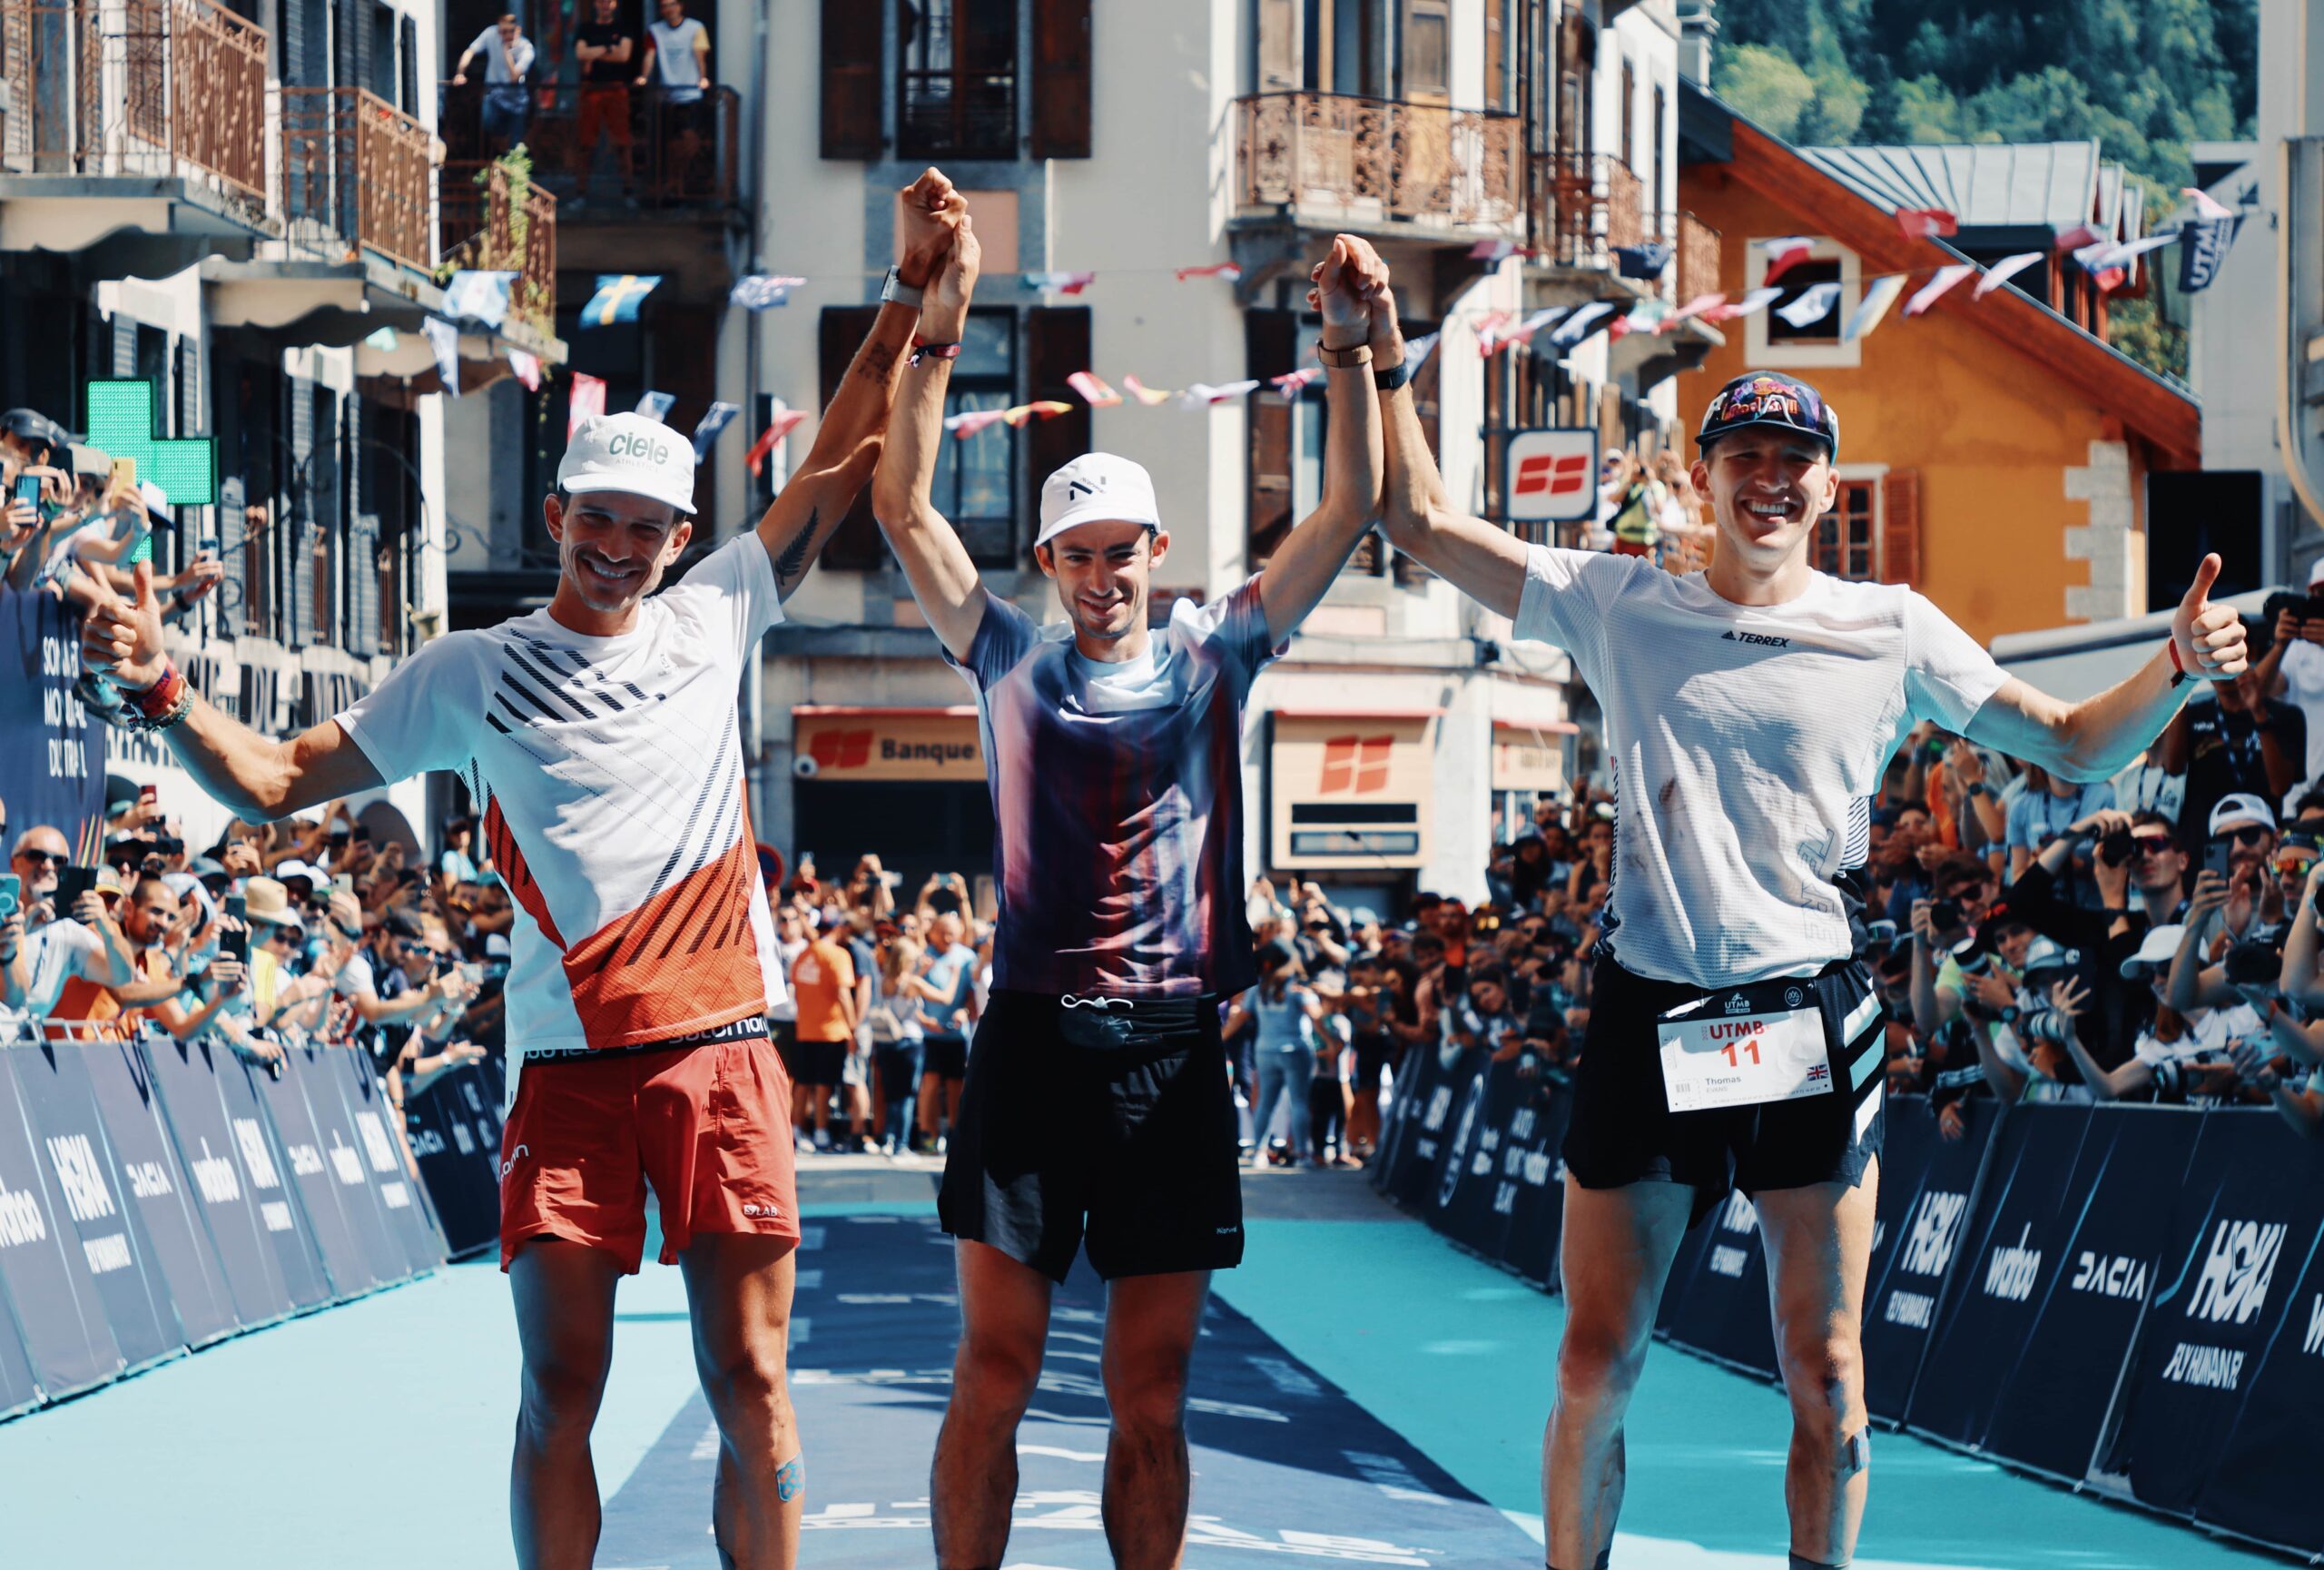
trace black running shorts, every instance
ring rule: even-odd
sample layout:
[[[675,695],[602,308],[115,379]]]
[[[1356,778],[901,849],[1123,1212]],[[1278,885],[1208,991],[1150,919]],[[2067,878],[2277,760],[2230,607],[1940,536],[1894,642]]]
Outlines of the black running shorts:
[[[1735,1187],[1749,1195],[1832,1181],[1858,1185],[1882,1142],[1886,1049],[1885,1013],[1875,1000],[1867,1023],[1863,1006],[1872,994],[1865,967],[1853,961],[1838,962],[1813,979],[1760,984],[1752,990],[1756,1006],[1773,1006],[1756,995],[1770,986],[1811,996],[1820,1004],[1835,1082],[1833,1093],[1786,1101],[1673,1113],[1668,1109],[1656,1029],[1659,1015],[1703,995],[1702,989],[1644,978],[1624,970],[1602,946],[1594,958],[1590,1020],[1581,1059],[1573,1074],[1574,1102],[1563,1150],[1567,1168],[1583,1188],[1610,1189],[1642,1181],[1679,1182],[1694,1188],[1693,1219],[1699,1221]],[[1853,1017],[1857,1023],[1842,1042],[1843,1025]]]
[[[833,1088],[842,1084],[851,1043],[844,1041],[796,1040],[792,1049],[793,1076],[795,1084],[812,1088]]]
[[[965,1036],[950,1032],[931,1032],[924,1038],[921,1073],[958,1081],[965,1077],[969,1054],[969,1042]]]
[[[1061,1283],[1085,1238],[1091,1265],[1103,1279],[1232,1268],[1244,1252],[1236,1121],[1215,999],[1147,1001],[996,992],[976,1032],[939,1200],[942,1228],[956,1237],[987,1243]]]

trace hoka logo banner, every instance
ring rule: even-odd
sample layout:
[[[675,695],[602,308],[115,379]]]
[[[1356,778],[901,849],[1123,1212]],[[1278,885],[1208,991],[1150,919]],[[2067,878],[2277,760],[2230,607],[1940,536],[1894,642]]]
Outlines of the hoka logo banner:
[[[232,1130],[254,1189],[260,1190],[278,1189],[282,1185],[263,1131],[257,1120],[239,1117],[231,1120]]]
[[[1718,1229],[1746,1234],[1755,1231],[1758,1226],[1756,1210],[1750,1200],[1739,1190],[1732,1190],[1728,1194],[1718,1222]]]
[[[87,1136],[78,1134],[46,1140],[70,1214],[76,1222],[86,1223],[114,1215],[115,1210],[110,1190]]]
[[[2282,1224],[2221,1220],[2218,1225],[2186,1314],[2189,1318],[2245,1325],[2256,1318],[2264,1305],[2288,1228]]]
[[[1929,1190],[1920,1197],[1900,1260],[1900,1267],[1908,1273],[1931,1277],[1942,1276],[1956,1246],[1966,1206],[1966,1194]]]

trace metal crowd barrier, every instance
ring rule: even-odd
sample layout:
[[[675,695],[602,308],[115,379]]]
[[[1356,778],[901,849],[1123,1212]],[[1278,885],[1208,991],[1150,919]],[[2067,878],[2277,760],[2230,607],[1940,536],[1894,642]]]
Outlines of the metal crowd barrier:
[[[0,1023],[0,1417],[11,1417],[236,1335],[406,1281],[443,1265],[461,1236],[434,1199],[439,1177],[471,1231],[474,1188],[497,1171],[497,1108],[471,1064],[429,1085],[400,1125],[369,1056],[353,1046],[292,1040],[276,1073],[209,1038],[182,1043],[157,1031],[92,1027],[56,1040],[35,1025]],[[449,1125],[457,1107],[465,1123],[457,1145]],[[468,1160],[442,1160],[445,1150],[474,1150]]]
[[[1969,1103],[1964,1137],[1945,1140],[1925,1097],[1890,1097],[1863,1330],[1868,1402],[1875,1418],[1978,1456],[2176,1517],[2215,1533],[2312,1557],[2324,1553],[2324,1495],[2310,1480],[2324,1402],[2324,1141],[2301,1139],[2270,1109]],[[1408,1053],[1384,1125],[1374,1186],[1460,1246],[1556,1292],[1569,1091],[1476,1052]],[[1655,1333],[1673,1345],[1762,1378],[1777,1377],[1765,1262],[1753,1205],[1738,1193],[1689,1233],[1671,1272]]]

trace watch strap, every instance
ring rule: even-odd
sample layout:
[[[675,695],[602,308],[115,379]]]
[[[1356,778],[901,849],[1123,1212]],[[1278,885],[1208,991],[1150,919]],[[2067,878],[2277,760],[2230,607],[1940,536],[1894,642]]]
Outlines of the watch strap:
[[[921,289],[907,284],[902,281],[899,265],[891,264],[885,274],[880,297],[882,303],[892,302],[905,304],[918,310],[922,305],[923,292]]]
[[[1317,358],[1325,367],[1333,369],[1358,369],[1371,363],[1371,351],[1368,343],[1361,343],[1345,348],[1334,349],[1319,341],[1316,348]]]
[[[1383,392],[1392,391],[1408,385],[1413,378],[1409,360],[1400,360],[1396,365],[1384,368],[1375,368],[1374,377],[1376,390]]]

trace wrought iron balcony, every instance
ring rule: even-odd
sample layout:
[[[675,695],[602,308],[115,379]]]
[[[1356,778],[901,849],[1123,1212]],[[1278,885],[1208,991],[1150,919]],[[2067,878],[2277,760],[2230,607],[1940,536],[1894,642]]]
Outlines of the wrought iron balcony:
[[[1318,93],[1294,92],[1250,95],[1236,101],[1237,207],[1244,212],[1285,212],[1298,224],[1443,236],[1448,239],[1518,238],[1523,224],[1521,120],[1516,115]]]
[[[556,321],[557,201],[549,193],[518,176],[507,163],[497,161],[480,167],[447,164],[438,200],[440,252],[446,264],[455,268],[517,272],[510,290],[510,317],[544,334],[554,334]]]
[[[296,239],[328,250],[335,239],[342,250],[367,250],[422,272],[433,269],[431,215],[435,182],[431,137],[419,123],[362,88],[284,88],[281,92],[283,147],[283,211]]]
[[[265,29],[208,0],[0,0],[0,70],[9,91],[10,110],[0,143],[0,169],[12,175],[178,178],[210,195],[221,209],[258,223],[267,216],[266,111],[269,35]]]
[[[714,85],[692,101],[675,100],[660,86],[564,84],[526,89],[524,115],[517,136],[532,158],[532,183],[556,196],[567,226],[619,221],[633,209],[649,214],[690,210],[697,213],[733,207],[741,201],[740,97],[732,87]],[[451,167],[479,168],[505,149],[487,140],[484,109],[488,88],[473,81],[465,84],[442,84],[438,125]]]
[[[1539,261],[1551,266],[1589,270],[1611,270],[1615,249],[1640,245],[1649,237],[1643,211],[1641,182],[1620,157],[1605,153],[1544,153],[1532,155],[1532,203],[1530,244]]]

